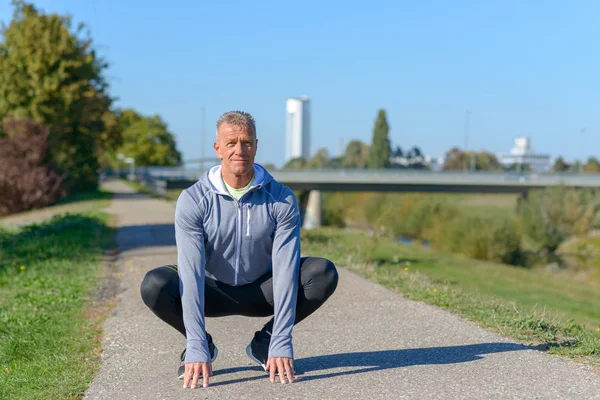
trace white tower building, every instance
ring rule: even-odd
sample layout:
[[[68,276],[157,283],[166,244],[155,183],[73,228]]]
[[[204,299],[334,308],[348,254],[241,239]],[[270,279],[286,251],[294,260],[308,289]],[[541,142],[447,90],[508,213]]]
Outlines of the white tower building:
[[[300,97],[298,98],[289,98],[286,103],[286,145],[285,162],[295,158],[303,157],[308,160],[310,153],[310,100],[306,97]]]
[[[499,158],[501,163],[506,167],[516,164],[518,168],[522,167],[524,165],[528,165],[536,172],[541,172],[547,170],[550,166],[550,155],[536,153],[531,146],[531,140],[527,137],[517,137],[514,142],[514,147],[511,149],[510,154],[501,154]]]

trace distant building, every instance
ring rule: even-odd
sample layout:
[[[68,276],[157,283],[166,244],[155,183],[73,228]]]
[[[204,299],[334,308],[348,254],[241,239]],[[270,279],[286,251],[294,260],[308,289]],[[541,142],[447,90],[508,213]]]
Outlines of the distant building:
[[[527,137],[516,137],[514,147],[511,149],[510,154],[502,154],[498,156],[501,163],[506,167],[516,165],[518,170],[519,169],[526,165],[530,167],[532,171],[539,172],[549,169],[551,165],[551,156],[543,154],[536,154],[531,146],[531,140]]]
[[[298,98],[289,98],[286,103],[286,145],[285,162],[295,158],[303,157],[307,160],[310,156],[310,100],[306,97],[300,97]]]

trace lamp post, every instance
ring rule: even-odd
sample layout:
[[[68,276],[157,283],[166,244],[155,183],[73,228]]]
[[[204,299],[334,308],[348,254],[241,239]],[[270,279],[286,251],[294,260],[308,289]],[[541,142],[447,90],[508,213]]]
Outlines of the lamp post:
[[[132,182],[135,178],[135,159],[131,157],[127,157],[127,156],[121,153],[117,153],[117,158],[118,160],[130,165],[130,167],[128,179]],[[119,166],[119,171],[120,169],[120,164]]]
[[[582,160],[579,165],[579,172],[580,174],[583,173],[583,166],[585,161],[585,157],[583,152],[585,151],[584,140],[584,135],[586,131],[586,128],[581,128],[580,131],[581,139],[582,159]]]

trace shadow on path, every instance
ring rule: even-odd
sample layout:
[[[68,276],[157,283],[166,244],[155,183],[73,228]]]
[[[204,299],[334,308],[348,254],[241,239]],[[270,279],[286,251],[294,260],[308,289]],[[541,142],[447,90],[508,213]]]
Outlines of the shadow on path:
[[[300,377],[298,383],[321,379],[347,375],[352,375],[390,369],[420,365],[440,365],[470,362],[483,359],[486,354],[499,353],[503,352],[528,350],[528,346],[512,343],[483,343],[468,345],[441,347],[360,352],[324,355],[299,359],[294,361],[295,368]],[[252,371],[265,372],[259,367],[242,367],[214,371],[216,375],[220,375],[244,371]],[[212,384],[216,386],[268,378],[267,374],[253,377],[236,379]],[[306,372],[328,370],[337,368],[359,368],[348,371],[331,372],[303,377],[301,375]]]
[[[161,224],[135,225],[120,227],[117,233],[117,239],[121,251],[127,251],[145,247],[164,246],[176,246],[174,225],[172,224]]]

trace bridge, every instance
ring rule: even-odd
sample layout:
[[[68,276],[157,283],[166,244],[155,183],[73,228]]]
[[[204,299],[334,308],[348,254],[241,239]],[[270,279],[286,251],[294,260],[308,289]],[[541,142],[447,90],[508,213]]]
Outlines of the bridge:
[[[321,191],[372,191],[481,193],[515,193],[526,195],[529,190],[562,185],[567,187],[582,188],[600,188],[600,174],[563,173],[547,174],[508,172],[491,172],[481,171],[475,172],[447,171],[393,170],[395,169],[377,170],[336,169],[332,170],[283,170],[271,172],[275,179],[296,191],[300,192],[299,200],[305,217],[303,225],[307,228],[320,226],[321,214]],[[168,167],[149,167],[137,171],[136,175],[160,193],[173,188],[187,188],[197,181],[202,174],[203,170]]]

